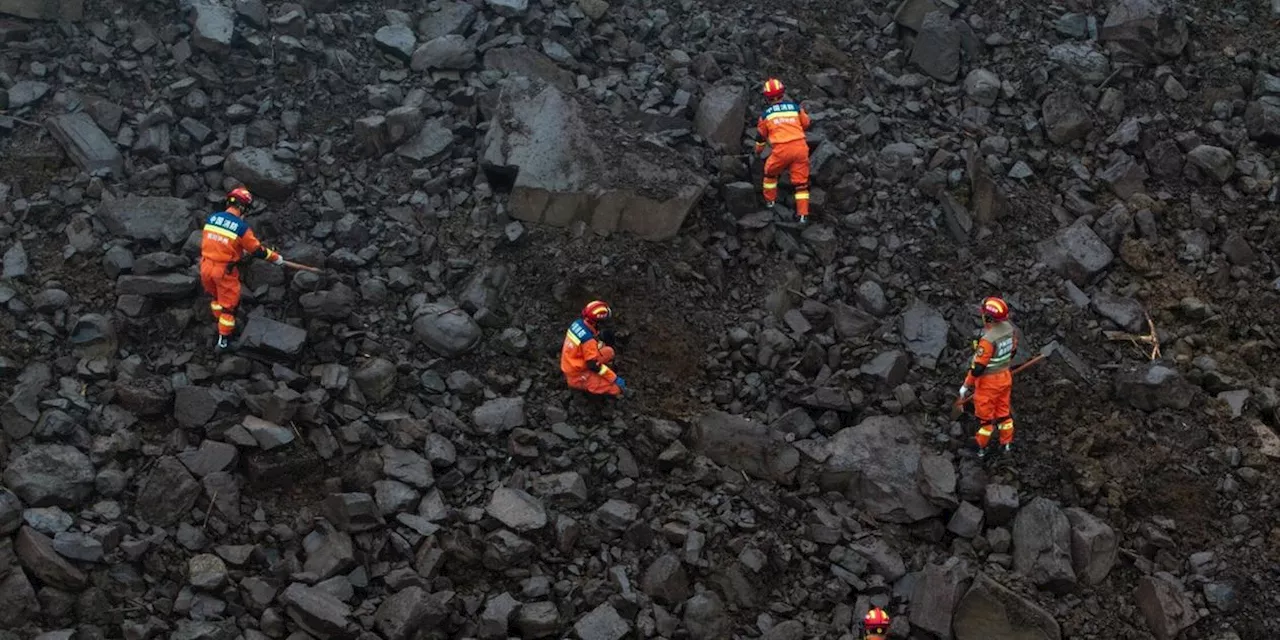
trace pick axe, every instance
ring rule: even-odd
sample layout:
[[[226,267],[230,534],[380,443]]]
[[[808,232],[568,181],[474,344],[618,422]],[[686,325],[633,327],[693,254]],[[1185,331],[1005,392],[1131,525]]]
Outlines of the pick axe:
[[[281,263],[282,265],[288,268],[315,273],[322,273],[322,269],[286,260]]]
[[[1040,362],[1053,353],[1053,344],[1041,349],[1040,353],[1012,370],[1010,375],[1017,375],[1022,371]],[[950,420],[956,420],[962,414],[964,405],[974,398],[974,394],[970,394],[956,399],[952,405],[951,409]]]

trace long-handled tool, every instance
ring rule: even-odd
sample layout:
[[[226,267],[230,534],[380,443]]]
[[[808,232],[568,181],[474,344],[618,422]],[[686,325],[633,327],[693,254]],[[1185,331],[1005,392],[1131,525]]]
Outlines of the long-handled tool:
[[[321,269],[307,265],[302,264],[285,260],[282,263],[284,267],[315,273],[322,273]]]
[[[958,418],[963,411],[963,406],[974,398],[973,393],[960,397],[953,403],[951,411],[951,419],[954,420]],[[1022,371],[1046,358],[1050,354],[1042,352],[1011,371],[1011,375],[1016,375]]]

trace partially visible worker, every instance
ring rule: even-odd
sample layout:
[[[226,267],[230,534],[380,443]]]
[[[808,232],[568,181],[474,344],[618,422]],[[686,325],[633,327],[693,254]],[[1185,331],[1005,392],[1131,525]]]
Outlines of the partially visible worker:
[[[1012,381],[1011,366],[1018,344],[1018,330],[1009,320],[1009,306],[1002,298],[988,297],[982,301],[980,308],[983,324],[983,334],[977,341],[969,370],[959,391],[960,398],[965,398],[972,390],[975,415],[980,423],[975,439],[979,457],[985,457],[993,431],[998,430],[1000,447],[1006,452],[1011,451],[1014,435],[1014,423],[1011,413],[1011,399]]]
[[[863,640],[887,640],[888,636],[888,630],[891,623],[891,619],[884,610],[879,607],[874,607],[863,618],[864,635]]]
[[[772,146],[772,151],[765,163],[763,181],[763,195],[768,207],[773,207],[777,198],[778,182],[783,170],[789,170],[790,179],[795,192],[795,205],[798,222],[805,223],[809,214],[809,176],[810,172],[809,149],[804,135],[811,123],[809,115],[799,103],[785,97],[785,88],[781,81],[771,77],[764,84],[763,93],[770,106],[765,108],[758,122],[757,130],[760,137],[755,146],[755,154],[760,155],[767,144]]]
[[[284,263],[284,259],[279,253],[262,245],[245,218],[254,198],[247,188],[237,187],[226,194],[226,210],[210,214],[205,220],[201,248],[200,276],[203,287],[212,298],[210,308],[217,322],[218,333],[217,350],[227,349],[236,325],[235,313],[240,301],[241,290],[239,263],[247,256],[262,258],[276,264]]]
[[[606,327],[612,321],[612,310],[606,302],[597,300],[588,303],[582,311],[581,317],[573,322],[567,330],[562,346],[560,366],[569,387],[598,395],[621,396],[626,390],[626,381],[615,373],[609,365],[615,357],[615,349],[605,340],[612,332]]]

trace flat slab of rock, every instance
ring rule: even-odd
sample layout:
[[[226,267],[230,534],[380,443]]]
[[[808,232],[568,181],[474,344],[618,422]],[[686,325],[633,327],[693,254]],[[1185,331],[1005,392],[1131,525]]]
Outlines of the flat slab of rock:
[[[192,276],[181,273],[164,273],[166,274],[140,276],[136,275],[128,275],[120,276],[116,282],[116,291],[118,295],[134,295],[163,300],[179,300],[190,297],[196,290],[196,279]]]
[[[64,21],[79,21],[83,19],[84,0],[0,0],[0,14],[6,14],[33,20]]]
[[[586,114],[580,104],[554,87],[506,89],[485,138],[482,165],[495,184],[511,184],[510,213],[516,219],[562,227],[581,221],[597,232],[627,231],[652,241],[674,237],[707,185],[699,170],[675,150],[647,145],[625,137],[607,126],[592,127],[587,122],[607,122],[607,114]]]
[[[484,54],[483,65],[486,69],[501,71],[514,76],[520,76],[547,83],[566,93],[575,89],[574,77],[572,73],[560,67],[552,60],[541,52],[526,46],[492,48]]]
[[[230,154],[223,165],[226,174],[244,183],[254,193],[275,200],[287,199],[297,188],[297,174],[292,167],[275,158],[269,150],[261,148],[245,148]]]
[[[169,197],[141,197],[132,196],[102,202],[94,214],[112,234],[134,240],[164,241],[173,246],[185,241],[194,226],[194,219],[185,200]]]
[[[547,514],[540,500],[523,491],[506,487],[500,487],[493,492],[489,502],[485,508],[486,513],[507,527],[519,532],[525,532],[540,529],[547,525]]]
[[[830,455],[823,464],[818,480],[824,489],[843,493],[867,509],[869,514],[881,521],[907,524],[940,515],[943,509],[921,491],[921,464],[922,450],[918,434],[909,421],[898,417],[875,416],[838,432],[825,444]]]
[[[352,611],[350,607],[340,600],[322,589],[309,587],[299,583],[292,583],[280,596],[279,601],[285,605],[287,613],[292,620],[310,634],[322,639],[345,638],[353,634],[346,633]]]
[[[1114,254],[1102,239],[1086,224],[1078,222],[1060,230],[1053,236],[1044,240],[1037,244],[1040,260],[1061,276],[1070,280],[1078,286],[1085,286],[1102,273],[1114,259]]]
[[[89,497],[93,490],[95,474],[92,463],[84,453],[71,446],[51,444],[35,447],[19,456],[6,466],[3,477],[4,484],[29,507],[56,506],[74,509]]]
[[[1031,601],[1010,590],[984,574],[979,573],[975,578],[971,586],[959,602],[952,623],[956,640],[1061,640],[1061,628],[1052,615]]]
[[[89,173],[108,171],[117,176],[122,175],[124,164],[123,157],[115,145],[90,117],[84,112],[54,116],[46,121],[46,127],[70,157],[80,168]]]
[[[696,130],[702,137],[712,143],[736,150],[742,139],[744,127],[744,116],[747,103],[747,93],[742,87],[734,85],[720,85],[709,90],[700,101],[695,115],[694,124]]]
[[[307,334],[304,329],[259,316],[252,316],[246,325],[241,337],[241,348],[251,349],[269,355],[292,357],[300,355],[306,342]]]
[[[730,467],[758,478],[773,480],[782,484],[791,484],[795,479],[795,474],[800,462],[799,450],[787,443],[782,432],[737,416],[720,412],[715,412],[701,417],[693,429],[692,436],[695,449],[718,464]]]

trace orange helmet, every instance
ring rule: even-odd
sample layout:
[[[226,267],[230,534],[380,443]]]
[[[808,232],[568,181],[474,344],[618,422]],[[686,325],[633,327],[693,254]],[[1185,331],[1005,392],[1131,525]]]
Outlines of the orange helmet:
[[[582,311],[583,318],[589,321],[594,322],[609,319],[612,313],[609,305],[605,301],[595,300],[587,304]]]
[[[890,625],[891,619],[885,611],[879,607],[874,607],[864,616],[863,621],[864,627],[868,629],[879,628],[885,628]]]
[[[985,298],[982,302],[980,313],[985,317],[989,317],[997,322],[1001,322],[1007,319],[1009,315],[1009,305],[1002,299],[994,296]]]
[[[785,91],[785,87],[781,81],[775,78],[770,78],[764,83],[763,90],[764,96],[769,99],[774,99],[782,97]]]
[[[253,203],[253,196],[246,187],[238,187],[231,190],[226,196],[227,206],[235,206],[244,209],[248,208]]]

